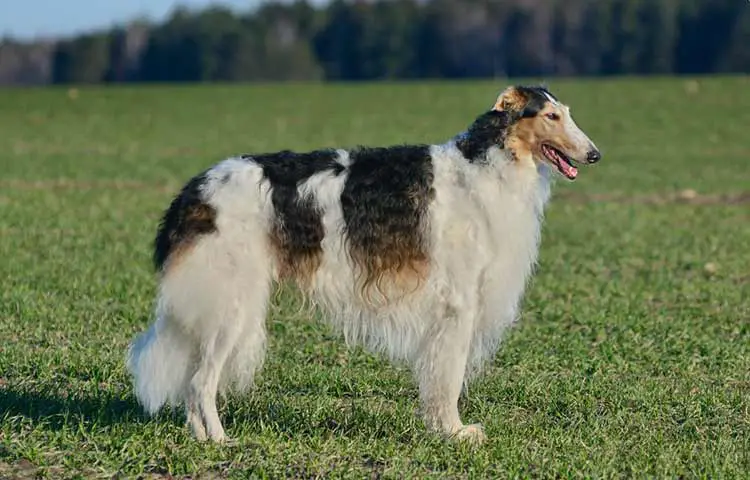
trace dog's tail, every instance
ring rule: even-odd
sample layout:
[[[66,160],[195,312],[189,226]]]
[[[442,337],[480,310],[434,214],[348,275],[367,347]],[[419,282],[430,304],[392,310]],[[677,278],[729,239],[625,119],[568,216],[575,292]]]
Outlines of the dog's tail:
[[[135,394],[139,402],[149,414],[155,414],[164,404],[175,405],[181,403],[185,396],[192,372],[189,371],[194,348],[190,338],[173,323],[168,320],[167,314],[163,309],[157,308],[157,319],[148,330],[140,334],[133,342],[128,350],[127,366],[134,379]]]

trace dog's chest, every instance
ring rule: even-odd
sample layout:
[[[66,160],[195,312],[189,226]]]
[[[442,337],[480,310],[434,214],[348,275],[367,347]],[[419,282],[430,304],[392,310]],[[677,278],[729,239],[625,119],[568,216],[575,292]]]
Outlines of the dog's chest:
[[[545,185],[531,180],[526,184],[518,182],[498,185],[489,181],[478,184],[477,201],[483,221],[478,226],[482,231],[479,237],[484,239],[485,246],[493,263],[513,263],[534,262],[538,248],[545,196]]]

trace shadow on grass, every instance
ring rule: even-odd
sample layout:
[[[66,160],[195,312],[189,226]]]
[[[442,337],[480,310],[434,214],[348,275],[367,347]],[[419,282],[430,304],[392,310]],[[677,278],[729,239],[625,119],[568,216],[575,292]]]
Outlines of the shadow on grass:
[[[68,395],[37,392],[21,392],[5,389],[0,389],[0,417],[10,418],[19,416],[27,418],[36,424],[42,422],[47,426],[54,429],[60,429],[66,426],[81,424],[81,422],[108,425],[118,423],[145,423],[148,419],[137,404],[132,398],[120,398],[109,392],[103,392],[95,396]]]
[[[233,395],[220,401],[220,413],[224,426],[232,430],[236,429],[257,432],[267,429],[291,436],[343,435],[349,437],[388,438],[407,443],[414,439],[415,430],[400,425],[395,412],[374,411],[358,402],[344,402],[321,415],[310,401],[297,404],[295,395],[279,400],[252,401]],[[122,424],[170,423],[180,427],[185,427],[185,419],[181,407],[167,407],[154,417],[149,417],[131,396],[102,391],[92,395],[81,392],[72,394],[31,391],[19,391],[0,387],[0,421],[20,417],[31,421],[33,425],[53,430],[76,428],[83,425],[103,427]]]
[[[317,437],[328,437],[332,436],[350,438],[383,439],[405,443],[413,442],[417,435],[421,435],[423,427],[412,405],[404,404],[391,404],[383,409],[379,398],[339,399],[324,398],[318,399],[304,395],[297,395],[286,392],[277,392],[273,398],[261,394],[252,399],[233,396],[221,402],[219,412],[223,423],[229,434],[239,431],[252,434],[270,431],[288,438]]]

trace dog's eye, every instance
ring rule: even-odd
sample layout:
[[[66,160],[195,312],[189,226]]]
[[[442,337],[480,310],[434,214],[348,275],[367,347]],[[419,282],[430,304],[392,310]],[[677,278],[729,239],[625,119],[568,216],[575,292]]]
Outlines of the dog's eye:
[[[555,113],[547,113],[546,116],[548,119],[553,120],[555,121],[560,119],[559,115]]]

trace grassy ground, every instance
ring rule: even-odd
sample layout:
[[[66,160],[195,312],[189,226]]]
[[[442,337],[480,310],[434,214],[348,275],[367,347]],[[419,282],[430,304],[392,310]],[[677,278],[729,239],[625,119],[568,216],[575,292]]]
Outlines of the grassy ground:
[[[572,106],[580,124],[604,150],[601,164],[582,170],[578,182],[558,185],[548,213],[539,270],[526,299],[523,317],[461,409],[466,421],[484,421],[490,441],[478,450],[444,443],[426,433],[415,415],[416,389],[406,372],[357,349],[347,350],[333,331],[296,313],[294,295],[285,295],[269,320],[270,356],[254,393],[222,403],[221,413],[234,444],[221,447],[193,442],[179,412],[146,419],[135,402],[122,359],[129,340],[148,324],[154,287],[149,251],[158,216],[180,184],[201,169],[230,154],[291,148],[443,140],[458,132],[493,101],[503,83],[427,84],[367,86],[234,86],[0,91],[0,476],[167,476],[244,477],[249,471],[258,476],[510,477],[586,476],[739,477],[750,469],[750,79],[725,79],[582,82],[553,82],[550,87]]]

